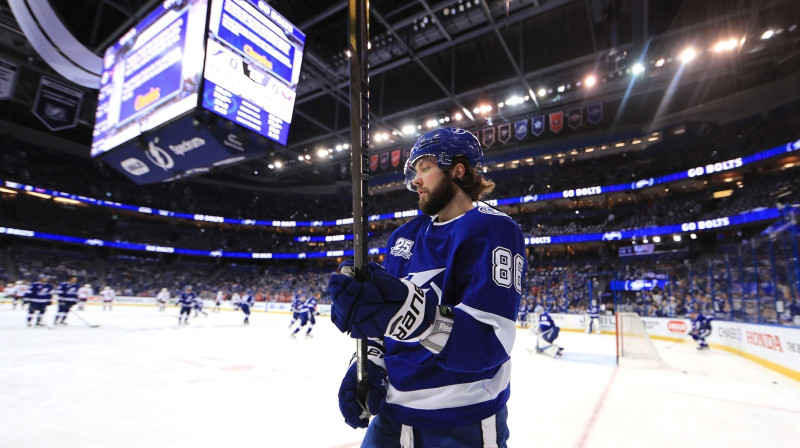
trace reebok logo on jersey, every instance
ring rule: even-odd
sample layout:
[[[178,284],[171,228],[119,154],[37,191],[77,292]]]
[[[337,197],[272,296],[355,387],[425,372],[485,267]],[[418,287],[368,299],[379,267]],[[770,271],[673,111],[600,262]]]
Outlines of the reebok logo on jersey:
[[[404,238],[398,238],[394,246],[390,250],[390,255],[402,257],[409,260],[412,254],[411,250],[415,242]]]

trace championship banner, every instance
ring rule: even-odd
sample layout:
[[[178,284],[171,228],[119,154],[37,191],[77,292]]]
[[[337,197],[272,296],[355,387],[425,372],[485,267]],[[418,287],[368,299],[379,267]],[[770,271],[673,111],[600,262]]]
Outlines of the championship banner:
[[[370,158],[370,171],[374,172],[377,171],[378,165],[378,155],[371,155]]]
[[[388,152],[384,152],[380,154],[380,159],[379,157],[380,162],[380,166],[381,170],[383,170],[387,169],[389,165],[389,161],[390,153]]]
[[[531,133],[538,137],[544,132],[545,128],[545,115],[538,115],[540,116],[535,116],[531,118]]]
[[[400,163],[401,159],[401,150],[399,149],[397,150],[393,150],[391,153],[391,166],[396,168]]]
[[[527,120],[519,120],[514,123],[514,133],[515,137],[519,140],[523,140],[527,135],[528,131]]]
[[[495,141],[495,127],[489,127],[485,128],[481,131],[483,139],[482,142],[484,147],[489,147],[493,145]]]
[[[33,114],[38,118],[52,131],[56,131],[76,127],[80,108],[82,102],[83,92],[79,90],[62,83],[54,81],[42,76],[33,107]]]
[[[549,117],[550,129],[553,133],[558,133],[562,130],[563,126],[563,111],[558,112],[550,113]]]
[[[0,100],[3,100],[12,98],[19,70],[19,66],[13,62],[0,58]]]
[[[505,123],[497,126],[497,138],[502,144],[506,144],[511,138],[511,123]]]
[[[603,106],[602,102],[595,102],[587,105],[587,121],[592,124],[596,125],[602,121],[603,117]]]
[[[574,130],[581,126],[582,122],[582,108],[574,108],[576,109],[571,109],[567,112],[568,122],[569,127]]]
[[[410,157],[411,148],[407,148],[403,150],[403,161],[407,161]]]

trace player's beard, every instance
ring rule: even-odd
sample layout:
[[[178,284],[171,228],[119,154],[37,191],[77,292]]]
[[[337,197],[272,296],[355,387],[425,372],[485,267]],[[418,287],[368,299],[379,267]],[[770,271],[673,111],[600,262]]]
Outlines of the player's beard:
[[[438,184],[427,190],[428,198],[424,199],[420,196],[419,203],[419,208],[424,214],[431,216],[436,215],[456,196],[456,187],[450,178],[449,173],[445,172],[445,175]]]

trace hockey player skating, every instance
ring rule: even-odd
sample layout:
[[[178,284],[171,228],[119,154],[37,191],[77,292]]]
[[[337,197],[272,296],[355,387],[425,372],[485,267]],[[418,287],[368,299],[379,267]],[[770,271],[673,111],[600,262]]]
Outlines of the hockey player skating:
[[[201,312],[206,318],[209,314],[203,310],[204,304],[202,298],[198,295],[195,300],[193,307],[194,311],[194,317],[198,317]]]
[[[240,303],[239,301],[239,306],[245,315],[244,321],[242,322],[246,325],[249,325],[249,318],[251,313],[251,309],[255,302],[255,299],[252,293],[252,290],[248,289],[242,297]]]
[[[77,309],[80,311],[84,311],[85,305],[88,301],[89,297],[94,293],[90,284],[86,284],[79,288],[77,293],[78,301]]]
[[[563,347],[558,345],[554,342],[557,338],[561,329],[557,327],[548,312],[544,312],[539,315],[537,340],[535,348],[535,353],[542,353],[554,357],[558,357],[562,356]]]
[[[25,284],[24,280],[17,280],[12,289],[11,294],[13,297],[14,302],[13,305],[13,309],[16,309],[19,303],[20,309],[24,309],[25,299],[26,294],[29,289],[29,285]]]
[[[296,334],[305,326],[307,326],[305,337],[307,339],[313,338],[311,332],[316,322],[315,316],[318,300],[314,295],[310,295],[300,306],[300,309],[297,320],[293,324],[293,328],[290,334],[290,338],[296,338]]]
[[[511,218],[481,202],[473,204],[495,187],[480,175],[484,158],[477,137],[462,129],[444,128],[426,133],[418,139],[405,166],[406,186],[419,194],[419,206],[424,214],[395,229],[388,241],[387,255],[383,266],[372,263],[355,275],[333,274],[328,284],[333,301],[331,317],[337,328],[355,338],[369,338],[367,367],[368,391],[365,407],[375,418],[363,417],[356,390],[356,363],[351,364],[339,389],[339,406],[347,424],[353,427],[368,427],[361,447],[440,446],[477,447],[488,446],[505,447],[509,435],[506,404],[510,395],[510,356],[516,332],[515,324],[521,295],[526,262],[522,231]]]
[[[102,299],[102,311],[107,311],[105,310],[112,311],[113,309],[113,302],[116,296],[115,291],[109,286],[105,286],[100,292]]]
[[[46,326],[43,322],[43,316],[46,311],[46,307],[52,302],[52,297],[53,287],[50,283],[49,277],[42,275],[37,282],[31,284],[25,297],[28,302],[28,306],[27,325],[30,327],[34,325],[33,319],[35,314],[37,314],[35,322],[35,326]]]
[[[691,323],[692,329],[689,333],[698,344],[697,350],[708,349],[709,347],[706,341],[706,337],[710,335],[712,330],[711,323],[712,318],[704,315],[701,313],[693,313],[693,317]]]
[[[178,322],[179,324],[188,325],[188,321],[191,313],[191,311],[194,306],[196,298],[196,294],[191,290],[193,289],[191,285],[186,285],[180,295],[175,305],[181,305]]]
[[[291,320],[289,326],[291,330],[301,318],[301,313],[306,297],[302,290],[303,289],[298,289],[291,299],[290,311],[292,314]]]
[[[241,296],[237,289],[236,291],[234,288],[231,299],[232,306],[234,307],[234,310],[238,310],[241,302]]]
[[[156,300],[157,304],[159,313],[165,311],[168,302],[170,298],[170,294],[168,288],[163,288],[157,293]]]
[[[61,283],[57,291],[58,297],[58,310],[53,325],[66,325],[66,318],[72,306],[74,306],[78,301],[78,291],[79,287],[77,281],[77,277],[71,277],[69,281]]]
[[[597,334],[600,334],[599,316],[600,308],[598,305],[596,300],[592,300],[589,306],[586,311],[586,327],[585,332],[588,334],[593,332]]]
[[[216,294],[214,303],[214,307],[212,309],[212,313],[219,313],[221,309],[221,305],[225,297],[225,293],[221,290],[219,290]]]

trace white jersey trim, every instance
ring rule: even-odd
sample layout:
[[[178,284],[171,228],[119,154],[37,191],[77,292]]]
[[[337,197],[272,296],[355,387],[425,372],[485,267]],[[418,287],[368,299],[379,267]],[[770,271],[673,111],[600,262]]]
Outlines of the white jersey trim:
[[[503,364],[493,378],[472,382],[411,391],[401,391],[396,389],[389,384],[386,400],[389,403],[420,410],[434,410],[466,406],[481,403],[495,399],[501,393],[506,390],[510,382],[511,364],[510,360]]]
[[[514,344],[516,333],[516,322],[494,314],[473,308],[461,303],[454,307],[463,311],[478,321],[493,327],[496,336],[505,349],[506,353],[510,355]]]

